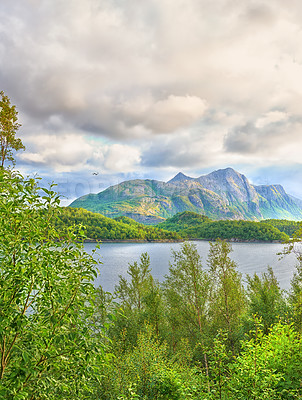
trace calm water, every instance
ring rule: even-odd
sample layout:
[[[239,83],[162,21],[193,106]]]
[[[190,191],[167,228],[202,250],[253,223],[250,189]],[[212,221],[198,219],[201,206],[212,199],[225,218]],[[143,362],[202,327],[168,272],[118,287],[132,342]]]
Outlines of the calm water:
[[[138,260],[142,253],[147,252],[150,256],[152,272],[153,277],[161,281],[169,271],[169,264],[172,260],[171,253],[171,249],[178,251],[181,247],[181,243],[102,243],[98,252],[101,263],[99,266],[100,273],[96,280],[96,286],[102,285],[104,290],[112,292],[119,279],[119,275],[127,277],[127,272],[128,264]],[[266,271],[268,264],[272,267],[282,289],[288,289],[290,285],[290,281],[295,270],[296,260],[294,254],[286,255],[281,261],[277,253],[283,250],[284,245],[280,244],[248,243],[233,243],[231,257],[238,264],[238,270],[244,275],[249,274],[260,273]],[[202,257],[203,264],[206,268],[207,255],[209,250],[209,243],[205,241],[198,241],[193,243],[195,243],[199,252]],[[96,246],[92,243],[86,243],[85,248],[87,252],[91,252]]]

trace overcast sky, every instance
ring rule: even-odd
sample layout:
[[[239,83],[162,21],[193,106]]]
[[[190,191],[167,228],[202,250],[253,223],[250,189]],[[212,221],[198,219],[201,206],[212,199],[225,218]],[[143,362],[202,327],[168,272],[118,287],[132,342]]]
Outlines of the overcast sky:
[[[180,171],[194,177],[229,166],[244,174],[253,184],[268,184],[281,183],[289,193],[302,198],[302,0],[239,1],[234,0],[0,0],[0,87],[16,106],[22,126],[18,133],[27,149],[17,156],[17,168],[27,174],[38,174],[46,182],[56,181],[66,203],[84,193],[96,192],[126,179],[145,178],[168,180]]]

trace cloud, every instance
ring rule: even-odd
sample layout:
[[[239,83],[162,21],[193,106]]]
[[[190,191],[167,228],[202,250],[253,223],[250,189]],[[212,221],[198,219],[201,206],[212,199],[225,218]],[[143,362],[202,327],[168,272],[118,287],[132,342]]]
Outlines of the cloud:
[[[77,170],[130,171],[152,172],[154,168],[208,168],[225,164],[276,165],[287,159],[301,164],[299,150],[301,146],[302,55],[301,40],[302,3],[297,0],[288,3],[283,0],[238,2],[233,0],[153,0],[122,2],[107,0],[75,0],[69,2],[58,0],[2,0],[0,7],[0,86],[16,105],[23,125],[20,132],[28,149],[18,159],[30,167],[73,173]]]
[[[108,170],[119,172],[119,171],[128,172],[135,170],[139,164],[141,159],[139,150],[125,145],[117,144],[113,144],[108,150],[104,164],[104,165]]]
[[[288,114],[281,111],[271,111],[266,113],[256,121],[255,126],[257,128],[262,128],[267,125],[273,123],[284,121],[286,121],[289,117],[289,115]]]
[[[300,116],[291,116],[282,112],[273,111],[269,112],[262,116],[254,122],[249,122],[243,125],[235,127],[226,134],[224,138],[224,149],[227,153],[240,154],[253,160],[258,159],[258,162],[278,164],[283,164],[285,160],[295,163],[299,163],[301,159],[299,150],[302,144],[301,130],[302,128],[302,121]]]
[[[69,172],[73,170],[80,169],[84,167],[93,152],[93,148],[83,137],[74,134],[56,135],[40,134],[42,135],[29,137],[27,139],[29,150],[19,155],[18,157],[22,162],[35,164],[46,165],[53,168],[57,171],[65,172]]]
[[[43,135],[27,137],[27,145],[28,151],[18,154],[18,160],[27,165],[31,164],[34,166],[47,166],[54,169],[54,171],[64,173],[83,170],[96,171],[102,170],[107,173],[114,172],[122,172],[126,173],[135,169],[140,161],[140,154],[139,150],[131,146],[116,144],[108,145],[89,140],[83,136],[75,134],[55,134],[51,135],[45,134]]]
[[[142,130],[148,131],[154,133],[161,133],[174,132],[183,127],[192,125],[203,116],[207,107],[205,101],[196,96],[191,96],[187,95],[183,96],[169,95],[168,97],[158,100],[153,99],[149,97],[142,97],[133,101],[129,100],[119,105],[117,113],[128,129],[140,126]]]

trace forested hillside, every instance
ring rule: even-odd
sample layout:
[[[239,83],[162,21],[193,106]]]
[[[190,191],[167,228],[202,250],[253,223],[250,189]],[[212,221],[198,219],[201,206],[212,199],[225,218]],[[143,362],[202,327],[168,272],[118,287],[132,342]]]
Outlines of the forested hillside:
[[[214,221],[205,216],[200,215],[195,213],[186,211],[186,212],[176,214],[176,215],[157,225],[159,227],[166,230],[178,232],[182,237],[189,238],[193,238],[213,240],[217,238],[226,239],[250,240],[273,241],[286,241],[289,237],[284,231],[280,231],[277,226],[292,227],[290,223],[284,225],[275,223],[276,227],[268,221],[261,222],[225,220]],[[297,222],[295,226],[299,226]]]
[[[95,240],[145,240],[149,241],[164,240],[180,240],[180,236],[176,233],[154,227],[146,226],[126,217],[119,217],[115,219],[108,218],[100,214],[91,212],[83,209],[66,207],[59,210],[56,221],[56,225],[58,229],[62,229],[65,227],[76,225],[82,225],[85,229],[85,233],[88,238]]]
[[[301,222],[279,219],[267,219],[260,222],[263,223],[268,224],[275,227],[276,228],[280,231],[285,233],[286,234],[290,237],[292,237],[297,231],[301,226]]]

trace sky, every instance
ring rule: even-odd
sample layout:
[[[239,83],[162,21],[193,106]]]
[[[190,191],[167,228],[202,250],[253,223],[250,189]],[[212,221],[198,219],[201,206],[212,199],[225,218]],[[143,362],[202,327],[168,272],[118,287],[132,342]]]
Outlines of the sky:
[[[217,169],[231,167],[243,174],[254,184],[282,184],[287,192],[302,199],[302,0],[239,1],[235,0],[0,0],[0,87],[16,106],[21,127],[17,134],[27,148],[16,155],[16,166],[23,174],[42,177],[43,184],[56,183],[65,205],[75,198],[90,192],[96,193],[111,185],[130,179],[146,178],[167,181],[180,171],[192,177],[197,177]]]

